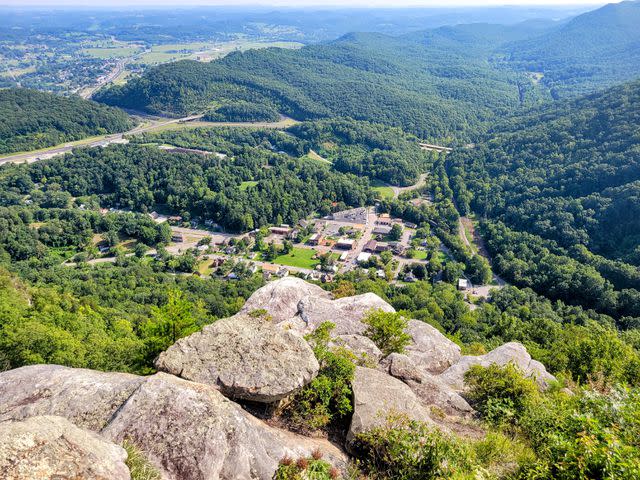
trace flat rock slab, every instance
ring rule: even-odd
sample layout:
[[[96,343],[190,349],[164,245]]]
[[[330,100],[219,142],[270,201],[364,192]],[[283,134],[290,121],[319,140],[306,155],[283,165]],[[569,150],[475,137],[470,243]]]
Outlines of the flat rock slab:
[[[439,377],[443,382],[460,391],[465,388],[464,379],[465,373],[474,365],[479,365],[487,367],[493,364],[502,365],[512,363],[516,366],[527,376],[535,379],[538,384],[541,388],[546,388],[550,382],[555,380],[554,376],[547,372],[543,364],[535,360],[533,360],[523,345],[517,342],[510,342],[500,346],[484,355],[476,356],[464,356],[456,363],[443,372]]]
[[[330,321],[336,325],[331,334],[336,335],[363,334],[367,326],[361,321],[370,311],[381,310],[387,312],[395,312],[392,306],[373,293],[365,293],[365,294],[333,300],[310,296],[302,298],[298,304],[298,316],[304,322],[303,327],[308,331],[314,330],[323,322]]]
[[[330,299],[331,295],[327,291],[316,285],[308,283],[301,279],[289,276],[284,278],[270,282],[263,287],[254,292],[245,303],[241,310],[241,313],[250,313],[253,311],[263,309],[271,316],[276,323],[292,318],[298,313],[298,304],[301,299],[308,296],[316,298],[321,298]]]
[[[319,365],[311,348],[303,338],[289,331],[277,327],[268,319],[246,315],[237,315],[216,322],[189,336],[181,339],[158,357],[155,364],[157,369],[189,380],[214,386],[229,397],[259,402],[272,403],[288,396],[308,383],[317,375]]]
[[[432,374],[439,374],[455,363],[459,361],[461,357],[461,348],[446,337],[434,327],[424,322],[416,320],[409,320],[406,331],[412,338],[412,342],[405,348],[405,354],[418,366],[425,369]]]
[[[347,444],[351,444],[355,439],[356,435],[387,423],[388,416],[397,414],[404,415],[413,420],[433,423],[426,410],[411,389],[403,382],[381,371],[357,366],[352,384],[354,403],[354,409],[352,419],[347,436]]]
[[[145,378],[129,374],[70,368],[56,365],[33,365],[0,373],[0,421],[12,419],[17,420],[40,415],[57,415],[65,417],[78,426],[97,431],[106,425],[115,412],[144,380]]]
[[[277,431],[252,416],[211,386],[187,381],[164,373],[159,373],[147,379],[123,406],[111,422],[102,432],[105,437],[118,442],[128,437],[145,452],[152,461],[163,469],[167,478],[179,480],[245,480],[252,479],[271,480],[280,460],[286,455],[293,457],[310,454],[316,448],[320,449],[329,461],[344,464],[345,458],[338,449],[325,442],[318,442],[286,432]]]
[[[53,479],[130,480],[130,472],[125,463],[128,454],[122,447],[111,442],[91,431],[79,428],[64,418],[56,416],[36,416],[20,421],[8,421],[0,423],[0,477],[4,480]]]

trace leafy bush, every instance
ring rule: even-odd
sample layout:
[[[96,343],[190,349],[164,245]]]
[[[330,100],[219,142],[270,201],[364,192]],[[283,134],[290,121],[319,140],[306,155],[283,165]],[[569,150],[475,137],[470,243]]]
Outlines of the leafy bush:
[[[518,464],[532,458],[529,450],[524,446],[499,433],[489,433],[484,439],[476,441],[467,441],[447,435],[427,424],[410,420],[406,416],[390,414],[385,425],[357,435],[355,447],[362,455],[362,467],[373,479],[420,480],[451,479],[464,480],[492,478],[512,472]]]
[[[390,312],[379,311],[372,311],[362,320],[368,327],[365,333],[380,349],[386,356],[393,352],[402,353],[406,345],[411,341],[411,337],[404,331],[408,324],[408,320],[398,313]]]
[[[351,396],[352,398],[351,383],[355,371],[354,356],[349,351],[341,347],[329,347],[330,333],[336,324],[329,322],[323,322],[307,339],[313,348],[314,353],[320,364],[318,376],[297,394],[291,406],[291,417],[295,424],[301,428],[315,430],[326,426],[333,421],[345,418],[352,410]]]
[[[525,378],[520,370],[513,363],[502,366],[493,364],[488,367],[477,365],[472,366],[465,374],[465,382],[469,389],[467,396],[474,407],[483,415],[485,419],[493,423],[515,423],[527,406],[536,401],[539,397],[538,387],[532,379]]]

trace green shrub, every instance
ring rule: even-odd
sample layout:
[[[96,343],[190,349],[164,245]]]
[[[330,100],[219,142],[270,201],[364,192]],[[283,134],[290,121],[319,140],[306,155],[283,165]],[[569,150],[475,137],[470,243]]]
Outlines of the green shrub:
[[[465,374],[465,382],[468,388],[467,396],[472,405],[481,413],[484,419],[494,424],[516,424],[528,406],[539,400],[540,395],[536,383],[531,379],[525,378],[520,370],[513,363],[502,366],[493,364],[488,367],[477,365],[472,366]]]
[[[355,370],[355,356],[343,347],[329,347],[330,332],[336,325],[330,322],[324,322],[311,334],[307,338],[320,365],[319,373],[311,382],[298,393],[291,404],[291,417],[295,424],[301,428],[315,430],[326,426],[333,421],[343,419],[352,411],[351,399],[352,395],[351,384]]]
[[[372,311],[362,320],[368,327],[364,334],[371,339],[386,356],[393,352],[402,353],[411,340],[411,336],[404,332],[409,321],[399,313],[389,312],[385,312],[381,310]]]

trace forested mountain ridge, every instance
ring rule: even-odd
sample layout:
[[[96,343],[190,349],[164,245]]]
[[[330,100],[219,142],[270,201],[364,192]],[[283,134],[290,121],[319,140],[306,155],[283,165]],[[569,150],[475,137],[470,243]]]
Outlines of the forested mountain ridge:
[[[531,113],[511,118],[494,127],[484,141],[472,149],[456,151],[448,157],[448,170],[458,206],[463,214],[474,211],[487,220],[485,233],[498,270],[517,285],[533,287],[542,294],[606,312],[617,317],[638,317],[640,244],[640,80],[582,98],[551,104]]]
[[[512,70],[537,72],[543,75],[541,83],[550,89],[554,97],[565,97],[588,93],[597,89],[632,79],[640,74],[640,1],[625,1],[620,3],[609,4],[599,9],[585,13],[560,26],[540,35],[511,43],[500,50],[496,57],[497,61],[504,62]]]
[[[465,139],[476,132],[497,113],[513,111],[537,96],[535,86],[524,77],[491,67],[485,59],[478,57],[466,47],[476,42],[477,36],[456,36],[444,30],[428,39],[419,35],[400,37],[364,33],[350,34],[330,43],[308,46],[296,51],[273,49],[232,54],[218,61],[207,63],[183,61],[154,68],[123,86],[115,86],[97,93],[96,99],[108,104],[173,114],[183,114],[207,109],[213,105],[241,100],[269,105],[299,120],[344,116],[397,126],[420,137],[444,140],[452,138]],[[483,45],[494,42],[495,38],[483,39]]]
[[[0,89],[0,154],[38,149],[70,141],[78,140],[93,135],[127,131],[133,124],[126,113],[120,110],[76,97],[63,98],[53,94],[26,89]]]

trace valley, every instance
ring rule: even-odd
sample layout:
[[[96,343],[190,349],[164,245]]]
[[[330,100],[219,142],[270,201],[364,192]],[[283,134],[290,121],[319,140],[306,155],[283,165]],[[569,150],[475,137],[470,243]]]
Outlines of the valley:
[[[640,164],[640,0],[593,6],[468,6],[393,8],[280,5],[246,6],[0,7],[0,251],[0,477],[132,480],[480,480],[635,480],[640,477]]]

